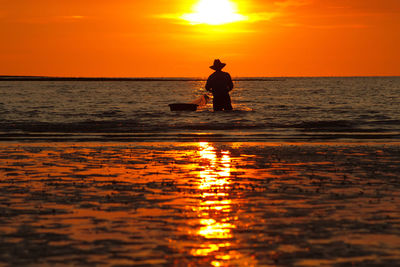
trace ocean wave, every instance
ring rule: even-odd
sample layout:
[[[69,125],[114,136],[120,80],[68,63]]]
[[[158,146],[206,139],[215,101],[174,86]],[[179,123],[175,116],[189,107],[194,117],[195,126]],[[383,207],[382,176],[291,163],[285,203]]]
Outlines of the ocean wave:
[[[178,142],[304,142],[302,141],[313,142],[342,141],[356,141],[393,142],[399,143],[400,139],[400,133],[394,133],[379,134],[375,133],[358,134],[352,133],[324,133],[290,134],[282,132],[274,133],[251,134],[233,133],[224,134],[208,133],[189,133],[175,132],[163,133],[159,132],[155,133],[131,134],[101,133],[21,133],[0,133],[0,142],[18,141],[29,142],[171,142],[169,141]]]
[[[390,133],[399,134],[399,130],[400,120],[377,121],[369,122],[346,120],[321,120],[317,121],[289,122],[275,123],[277,122],[257,122],[253,120],[242,118],[237,118],[226,121],[209,121],[187,120],[177,121],[160,119],[147,121],[139,118],[126,120],[115,120],[111,113],[109,119],[89,121],[89,120],[77,122],[55,122],[7,121],[0,122],[0,132],[7,133],[25,133],[23,134],[38,133],[77,134],[96,134],[100,133],[115,134],[160,134],[173,132],[184,133],[190,132],[203,133],[207,133],[211,131],[227,135],[237,134],[246,135],[254,135],[255,132],[261,132],[272,133],[282,135],[302,135],[320,133],[324,133],[325,136],[329,134],[346,134],[350,135],[361,134],[386,134]]]

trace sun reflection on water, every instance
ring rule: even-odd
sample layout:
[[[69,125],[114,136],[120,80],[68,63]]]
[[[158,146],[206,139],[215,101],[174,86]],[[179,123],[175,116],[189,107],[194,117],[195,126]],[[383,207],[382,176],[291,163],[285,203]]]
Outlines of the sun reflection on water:
[[[191,254],[195,256],[207,256],[214,255],[215,259],[210,263],[214,266],[222,266],[224,261],[228,260],[232,257],[228,252],[234,237],[232,231],[236,227],[233,223],[234,219],[231,215],[233,202],[230,197],[229,190],[231,186],[231,157],[229,151],[218,151],[210,144],[202,141],[199,145],[199,154],[202,161],[201,168],[199,172],[199,181],[198,188],[200,192],[201,198],[199,205],[193,208],[198,214],[200,228],[194,233],[205,240],[199,247],[192,250]]]

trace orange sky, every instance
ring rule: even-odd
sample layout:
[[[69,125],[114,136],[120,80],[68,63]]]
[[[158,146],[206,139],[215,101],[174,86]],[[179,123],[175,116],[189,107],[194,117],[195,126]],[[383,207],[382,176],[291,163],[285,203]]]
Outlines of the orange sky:
[[[228,64],[226,68],[234,77],[243,76],[337,76],[370,75],[400,75],[400,0],[248,0],[234,0],[240,14],[247,16],[249,20],[223,25],[192,25],[179,17],[190,12],[198,0],[14,0],[0,0],[0,75],[98,76],[123,77],[206,77],[211,71],[208,67],[216,57]]]

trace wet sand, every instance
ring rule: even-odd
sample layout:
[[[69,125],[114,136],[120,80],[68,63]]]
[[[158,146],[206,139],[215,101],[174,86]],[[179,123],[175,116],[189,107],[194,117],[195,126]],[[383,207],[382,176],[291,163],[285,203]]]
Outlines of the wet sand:
[[[277,144],[235,143],[94,143],[0,143],[0,265],[21,266],[64,266],[68,265],[87,266],[176,265],[181,266],[350,266],[393,266],[400,263],[400,144]]]

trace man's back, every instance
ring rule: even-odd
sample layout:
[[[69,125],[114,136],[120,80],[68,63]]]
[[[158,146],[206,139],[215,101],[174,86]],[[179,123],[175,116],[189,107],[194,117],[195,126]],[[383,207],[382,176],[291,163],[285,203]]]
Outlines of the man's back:
[[[215,71],[214,73],[210,75],[207,81],[206,86],[206,90],[211,91],[215,94],[225,94],[227,93],[233,89],[233,83],[230,75],[226,72],[219,71]]]

